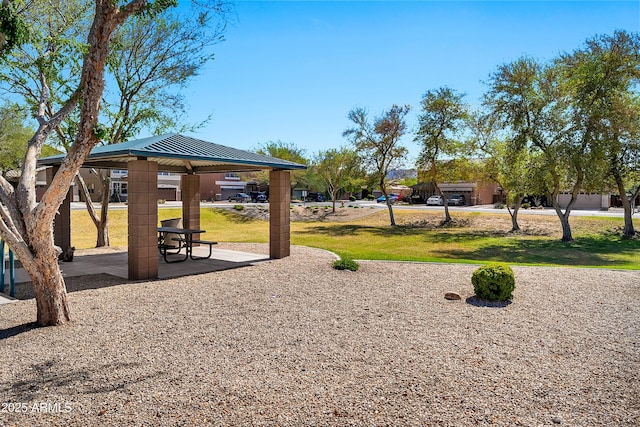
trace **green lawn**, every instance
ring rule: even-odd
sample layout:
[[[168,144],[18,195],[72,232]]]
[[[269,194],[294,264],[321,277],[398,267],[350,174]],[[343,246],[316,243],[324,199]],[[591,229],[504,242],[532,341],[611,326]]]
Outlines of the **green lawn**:
[[[459,221],[458,226],[442,228],[439,224],[442,214],[431,211],[395,211],[398,227],[388,226],[388,212],[381,210],[367,217],[347,222],[293,222],[291,226],[291,244],[323,248],[343,256],[358,259],[474,263],[498,261],[524,265],[546,265],[640,269],[640,239],[624,240],[619,237],[619,229],[623,223],[621,218],[573,217],[571,221],[575,241],[571,244],[561,242],[559,221],[555,216],[520,215],[520,224],[526,232],[519,234],[508,233],[510,226],[508,215],[455,213],[453,218]],[[233,212],[219,209],[203,208],[201,212],[201,227],[209,231],[205,237],[222,242],[268,242],[268,222],[243,216]],[[95,230],[85,211],[72,211],[72,243],[79,248],[89,248],[95,246]],[[110,213],[111,246],[126,246],[126,210],[115,210]],[[181,209],[159,209],[159,220],[181,216]]]

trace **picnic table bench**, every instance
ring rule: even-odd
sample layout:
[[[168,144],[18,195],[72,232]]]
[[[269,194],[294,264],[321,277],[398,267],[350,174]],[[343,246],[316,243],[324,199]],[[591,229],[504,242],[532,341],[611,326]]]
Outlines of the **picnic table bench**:
[[[193,235],[205,233],[207,230],[195,229],[188,229],[176,227],[158,227],[158,248],[166,263],[183,262],[190,258],[193,260],[209,259],[212,254],[212,247],[218,242],[198,239],[194,239]],[[207,256],[193,256],[193,244],[200,245],[208,245],[209,251]],[[180,255],[183,248],[185,249],[184,257],[172,260],[168,259],[167,255]]]

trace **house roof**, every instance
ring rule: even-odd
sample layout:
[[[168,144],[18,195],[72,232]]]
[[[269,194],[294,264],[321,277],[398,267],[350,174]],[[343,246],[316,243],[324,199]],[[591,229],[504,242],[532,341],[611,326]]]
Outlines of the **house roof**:
[[[265,169],[272,170],[282,170],[305,169],[306,165],[237,149],[177,134],[166,134],[115,144],[95,147],[85,160],[83,167],[126,169],[126,163],[132,160],[143,159],[158,162],[158,170],[171,172],[186,173],[227,172],[234,171],[249,171]],[[42,166],[60,165],[66,156],[62,154],[41,159],[37,163]]]

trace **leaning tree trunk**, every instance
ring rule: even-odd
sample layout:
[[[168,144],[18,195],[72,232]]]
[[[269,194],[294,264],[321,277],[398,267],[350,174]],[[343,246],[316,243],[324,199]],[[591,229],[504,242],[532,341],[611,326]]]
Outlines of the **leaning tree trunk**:
[[[452,219],[450,214],[447,200],[444,194],[437,184],[438,183],[434,180],[432,183],[438,194],[442,197],[445,214],[444,224],[452,223]]]
[[[516,198],[514,203],[513,212],[507,202],[507,209],[511,217],[512,227],[511,232],[516,232],[521,230],[518,223],[518,212],[521,206],[522,202],[524,198],[524,194],[521,193],[516,195]]]
[[[562,227],[562,241],[568,242],[572,242],[573,240],[571,229],[569,221],[569,216],[566,214],[560,215],[560,219]]]
[[[84,180],[79,173],[76,177],[76,181],[80,190],[83,194],[85,200],[85,204],[89,215],[93,222],[96,228],[97,234],[96,248],[100,247],[109,246],[108,221],[108,204],[109,200],[108,189],[109,179],[99,174],[102,185],[102,204],[100,218],[98,218],[98,214],[93,205],[90,193]],[[107,187],[105,192],[105,186]]]
[[[391,202],[389,199],[388,195],[385,194],[386,203],[388,208],[390,219],[390,224],[391,226],[395,226],[396,224],[393,209]]]

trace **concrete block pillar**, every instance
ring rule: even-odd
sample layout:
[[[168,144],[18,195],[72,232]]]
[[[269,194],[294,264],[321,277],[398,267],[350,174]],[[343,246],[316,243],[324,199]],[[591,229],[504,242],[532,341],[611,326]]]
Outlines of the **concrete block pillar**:
[[[181,175],[182,205],[182,209],[183,227],[190,229],[200,229],[200,176],[193,174]],[[200,235],[196,234],[192,237],[196,240],[200,239]]]
[[[269,193],[270,213],[270,257],[279,259],[290,255],[290,196],[291,188],[289,171],[270,171]]]
[[[71,246],[71,238],[70,215],[71,213],[70,204],[72,196],[71,186],[62,204],[59,208],[54,220],[54,244],[66,252]],[[54,166],[46,170],[46,180],[47,184],[51,183],[55,175],[59,169],[59,166]]]
[[[157,204],[157,163],[145,160],[128,161],[128,276],[130,280],[139,280],[154,279],[158,277],[157,225],[158,221]]]

